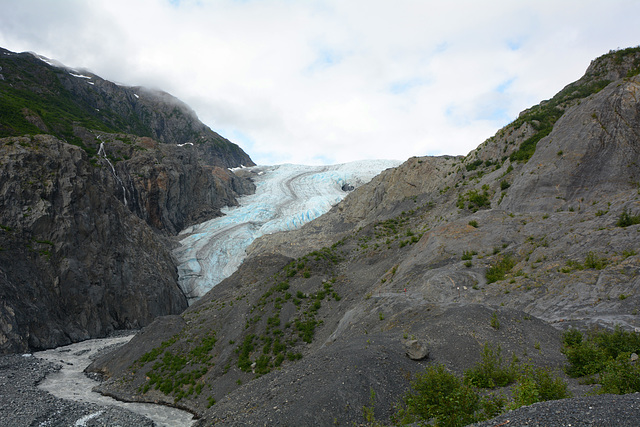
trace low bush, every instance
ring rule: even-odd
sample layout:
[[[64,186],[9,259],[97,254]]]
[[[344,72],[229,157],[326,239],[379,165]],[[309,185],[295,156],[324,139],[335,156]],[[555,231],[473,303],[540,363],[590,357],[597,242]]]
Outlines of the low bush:
[[[542,401],[563,399],[570,397],[566,382],[559,377],[553,374],[549,369],[532,367],[532,365],[523,365],[519,374],[518,381],[513,390],[513,400],[512,409]]]
[[[499,346],[494,349],[490,344],[485,344],[481,362],[465,373],[462,380],[441,365],[428,366],[424,372],[415,376],[409,392],[405,394],[391,420],[396,424],[428,425],[445,426],[462,426],[492,418],[500,414],[507,407],[511,409],[541,401],[560,399],[570,397],[566,382],[545,368],[536,368],[528,364],[518,365],[515,357],[509,365],[503,365]],[[507,406],[507,398],[499,394],[487,394],[479,392],[479,388],[489,388],[506,386],[515,382],[512,403]]]
[[[616,223],[616,226],[621,227],[627,227],[633,225],[640,224],[640,215],[632,215],[625,209],[624,209]]]
[[[463,426],[479,420],[480,418],[476,413],[481,409],[480,398],[476,392],[469,386],[464,384],[458,377],[447,371],[443,365],[427,366],[425,373],[417,374],[411,385],[411,391],[404,396],[402,406],[395,415],[393,421],[399,424],[407,424],[425,420],[435,419],[436,425],[441,426]]]
[[[601,258],[592,251],[589,251],[585,258],[584,264],[585,268],[591,268],[595,269],[600,270],[604,269],[608,263],[607,258]]]
[[[640,364],[636,361],[632,361],[628,352],[622,352],[614,359],[610,359],[604,366],[599,378],[599,382],[601,386],[599,393],[625,394],[640,392]]]
[[[482,360],[472,368],[466,371],[463,378],[465,384],[481,388],[490,388],[503,387],[512,383],[516,380],[518,371],[515,357],[507,366],[503,362],[500,345],[494,348],[490,343],[485,343],[482,353]]]
[[[476,212],[482,208],[490,208],[491,204],[490,200],[491,196],[488,185],[482,185],[482,192],[477,191],[479,190],[474,189],[468,190],[465,194],[460,193],[456,204],[459,209],[464,209],[465,207],[472,212]]]
[[[516,263],[514,259],[508,253],[498,259],[488,267],[485,273],[485,276],[487,280],[487,283],[493,283],[504,279],[506,274],[509,273]]]
[[[640,379],[636,382],[626,379],[640,374],[640,368],[637,364],[630,361],[630,353],[640,353],[640,334],[623,330],[618,326],[612,331],[594,329],[585,334],[575,329],[570,329],[564,334],[562,351],[567,357],[569,364],[566,368],[567,374],[572,377],[578,377],[598,375],[597,381],[602,385],[601,391],[608,393],[627,393],[633,391],[640,391]],[[622,382],[627,382],[630,386],[625,386]]]
[[[473,251],[463,251],[463,253],[461,257],[462,260],[472,260],[473,256],[477,254],[477,252]]]

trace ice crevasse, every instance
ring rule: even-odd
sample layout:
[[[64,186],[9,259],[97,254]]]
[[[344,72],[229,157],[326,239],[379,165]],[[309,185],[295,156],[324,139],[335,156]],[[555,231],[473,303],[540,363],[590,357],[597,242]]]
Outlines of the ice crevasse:
[[[330,166],[310,166],[289,164],[273,166],[258,166],[251,168],[256,188],[255,194],[238,199],[240,206],[223,209],[224,216],[189,227],[180,233],[180,247],[174,250],[178,263],[179,284],[192,303],[235,271],[245,258],[245,249],[257,238],[266,234],[296,229],[327,212],[349,193],[342,188],[348,185],[355,188],[368,182],[375,176],[385,169],[398,166],[401,162],[392,160],[366,160]]]

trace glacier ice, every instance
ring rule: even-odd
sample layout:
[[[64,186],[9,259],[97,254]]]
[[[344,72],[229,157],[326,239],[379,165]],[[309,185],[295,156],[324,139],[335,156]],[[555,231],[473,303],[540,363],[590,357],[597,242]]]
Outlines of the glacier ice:
[[[250,168],[254,174],[255,194],[239,198],[239,206],[222,209],[224,216],[189,227],[181,232],[181,246],[173,251],[178,261],[179,284],[192,303],[236,270],[244,259],[246,248],[258,237],[276,232],[296,229],[325,213],[348,194],[342,188],[346,185],[357,187],[368,182],[375,176],[385,169],[397,166],[402,162],[391,160],[366,160],[330,166],[311,166],[288,164],[272,166],[257,166]]]

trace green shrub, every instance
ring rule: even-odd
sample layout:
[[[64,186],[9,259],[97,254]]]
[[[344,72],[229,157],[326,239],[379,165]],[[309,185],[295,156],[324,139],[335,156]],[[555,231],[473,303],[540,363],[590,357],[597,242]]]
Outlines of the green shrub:
[[[500,328],[500,325],[498,317],[496,312],[493,312],[491,318],[490,325],[496,330]]]
[[[484,163],[482,160],[478,159],[466,165],[465,167],[467,171],[471,171],[475,170],[479,167]]]
[[[423,373],[417,374],[411,384],[410,391],[404,395],[392,418],[394,424],[403,425],[407,424],[418,425],[461,426],[495,417],[503,411],[507,400],[503,395],[490,394],[481,397],[477,387],[485,388],[502,387],[517,381],[513,389],[514,400],[510,406],[511,409],[541,401],[559,399],[570,397],[566,382],[546,368],[536,368],[527,364],[518,367],[515,356],[510,365],[503,365],[500,347],[495,348],[485,343],[481,361],[473,368],[465,372],[462,380],[450,372],[442,365],[428,366]],[[365,416],[372,420],[373,403]]]
[[[473,256],[477,254],[477,252],[473,251],[464,251],[461,258],[463,260],[472,260]]]
[[[523,365],[517,383],[514,387],[513,392],[513,402],[512,409],[542,401],[563,399],[571,396],[567,388],[567,384],[563,379],[552,373],[549,369],[543,368],[536,368],[530,365]]]
[[[238,348],[239,357],[238,362],[238,367],[243,371],[247,372],[251,371],[251,366],[252,362],[250,358],[250,354],[255,348],[253,342],[255,338],[255,334],[251,334],[246,336],[242,344]]]
[[[447,371],[443,365],[427,366],[425,373],[417,374],[411,385],[411,390],[403,397],[403,407],[395,416],[395,421],[404,424],[425,420],[435,419],[437,426],[464,426],[477,420],[476,413],[480,408],[480,399],[473,389],[465,384],[453,374]]]
[[[209,408],[215,404],[216,402],[215,398],[213,396],[209,396],[207,399],[207,408]]]
[[[614,359],[609,360],[605,365],[602,372],[600,373],[599,382],[601,386],[599,393],[603,393],[624,394],[640,392],[640,364],[636,361],[631,361],[629,352],[622,352]]]
[[[478,421],[485,419],[493,418],[499,415],[503,410],[507,401],[507,400],[504,396],[496,394],[490,394],[481,398],[480,404],[482,409],[483,414],[479,414]]]
[[[474,422],[482,421],[496,416],[503,411],[506,401],[504,396],[492,394],[481,397],[476,390],[453,374],[447,371],[443,365],[427,366],[423,373],[417,375],[411,383],[411,389],[403,398],[391,420],[396,424],[408,424],[427,425],[423,423],[435,422],[436,426],[464,426]]]
[[[627,227],[633,225],[640,224],[640,215],[632,215],[625,209],[624,209],[616,223],[616,226],[621,227]]]
[[[313,339],[314,335],[315,329],[318,323],[315,319],[309,319],[305,321],[297,320],[295,322],[295,327],[300,337],[303,341],[307,343],[311,343]]]
[[[614,331],[594,330],[585,335],[573,328],[564,333],[562,352],[567,356],[569,364],[566,368],[567,374],[572,377],[579,377],[597,374],[603,372],[610,363],[618,358],[621,354],[640,353],[640,333],[623,331],[620,327],[616,327]]]
[[[493,283],[497,281],[504,280],[506,274],[514,267],[516,263],[514,259],[508,253],[498,259],[488,267],[485,273],[486,278],[488,283]]]
[[[584,264],[585,268],[593,268],[599,270],[601,270],[605,268],[608,262],[605,258],[601,258],[596,255],[593,251],[589,251],[585,258]]]
[[[504,365],[501,354],[501,348],[499,344],[496,348],[485,342],[482,353],[482,361],[464,373],[464,383],[468,385],[483,388],[490,388],[503,387],[514,382],[517,377],[517,370],[516,359],[514,358],[509,365]]]
[[[605,353],[609,359],[615,359],[622,353],[640,353],[640,334],[634,332],[622,330],[618,325],[613,331],[601,331],[594,333],[592,339]]]
[[[601,371],[606,361],[606,356],[600,348],[592,341],[585,341],[578,345],[564,348],[563,351],[567,358],[569,365],[566,369],[566,373],[571,377],[579,377],[596,374]]]
[[[466,195],[469,202],[468,206],[470,210],[475,211],[474,212],[483,207],[490,207],[490,202],[489,198],[490,196],[487,189],[483,187],[483,192],[481,193],[475,190],[469,190]]]
[[[477,221],[475,220],[470,220],[468,224],[473,227],[475,228],[479,228],[477,227],[479,226]]]
[[[490,208],[491,205],[490,200],[491,195],[489,192],[489,186],[485,184],[482,187],[482,192],[477,191],[479,190],[472,189],[463,194],[461,192],[458,196],[456,204],[459,209],[463,209],[466,207],[473,212],[475,212],[482,208]]]

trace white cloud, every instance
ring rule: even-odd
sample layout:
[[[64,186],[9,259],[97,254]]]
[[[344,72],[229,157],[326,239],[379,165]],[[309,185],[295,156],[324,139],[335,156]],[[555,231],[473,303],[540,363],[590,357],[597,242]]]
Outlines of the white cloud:
[[[403,158],[427,154],[466,154],[529,106],[553,95],[565,85],[580,77],[592,59],[614,48],[639,45],[640,39],[635,20],[640,11],[640,3],[630,0],[609,1],[605,7],[597,0],[479,1],[464,0],[441,2],[410,0],[326,0],[308,1],[278,0],[111,0],[107,2],[88,2],[77,0],[0,0],[0,46],[16,51],[31,50],[75,67],[85,67],[105,78],[127,84],[162,88],[188,103],[210,127],[240,145],[259,163],[295,162],[300,163],[339,162],[367,158]]]

